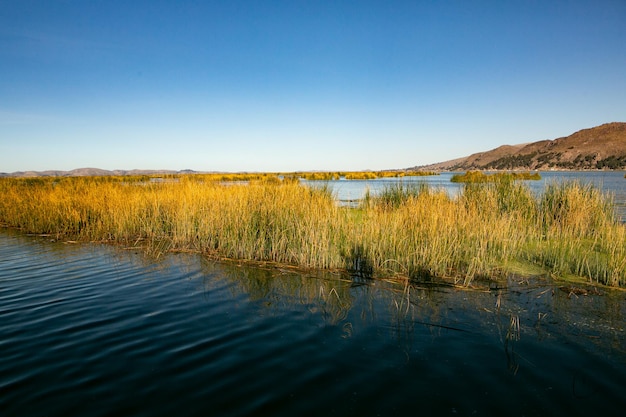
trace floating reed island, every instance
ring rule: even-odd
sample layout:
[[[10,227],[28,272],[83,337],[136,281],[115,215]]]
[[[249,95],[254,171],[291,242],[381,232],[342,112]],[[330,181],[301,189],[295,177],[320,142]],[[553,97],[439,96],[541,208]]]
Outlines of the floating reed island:
[[[228,178],[216,175],[174,175],[157,178],[145,177],[0,178],[0,221],[4,226],[18,228],[26,233],[47,234],[59,239],[117,243],[159,254],[168,251],[198,251],[213,257],[286,264],[307,268],[346,270],[369,277],[392,277],[417,280],[441,279],[468,285],[478,278],[496,279],[521,270],[558,277],[614,286],[626,286],[626,228],[615,216],[611,198],[592,186],[575,182],[549,185],[539,196],[512,176],[501,176],[490,182],[466,183],[458,195],[451,197],[445,191],[424,185],[410,186],[400,183],[375,196],[367,195],[358,208],[340,207],[329,186],[312,187],[286,176],[255,174],[244,179],[236,175]]]

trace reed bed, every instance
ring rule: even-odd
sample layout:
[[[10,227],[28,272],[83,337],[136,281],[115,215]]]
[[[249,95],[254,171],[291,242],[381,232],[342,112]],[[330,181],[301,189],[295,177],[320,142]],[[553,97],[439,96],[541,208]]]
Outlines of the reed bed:
[[[405,170],[403,171],[360,171],[340,173],[346,180],[365,180],[381,178],[398,178],[414,176],[429,176],[440,175],[436,172],[426,171],[421,171]]]
[[[426,171],[400,170],[396,171],[362,171],[340,172],[301,172],[280,174],[286,178],[301,178],[306,180],[325,181],[331,181],[338,180],[342,178],[346,180],[368,180],[382,178],[398,178],[414,176],[427,176],[440,175],[436,172]]]
[[[451,182],[460,183],[479,183],[503,181],[508,179],[521,180],[540,180],[542,176],[537,172],[533,173],[527,172],[500,172],[492,174],[486,174],[481,171],[469,171],[463,174],[456,174],[451,177]]]
[[[541,267],[547,274],[615,286],[626,286],[626,227],[615,219],[611,199],[593,187],[577,183],[549,185],[541,196],[534,195],[526,185],[508,176],[491,183],[467,183],[459,195],[453,198],[444,191],[422,185],[400,185],[389,188],[377,196],[368,196],[358,208],[340,207],[329,187],[313,188],[271,175],[254,178],[245,183],[226,183],[221,180],[182,175],[165,181],[134,181],[96,178],[30,179],[0,178],[0,223],[29,233],[48,234],[60,239],[112,242],[132,247],[141,247],[156,254],[171,250],[192,250],[218,257],[296,265],[303,268],[346,269],[364,276],[393,276],[419,280],[441,278],[467,285],[480,278],[495,279],[509,272],[512,265],[527,264]]]

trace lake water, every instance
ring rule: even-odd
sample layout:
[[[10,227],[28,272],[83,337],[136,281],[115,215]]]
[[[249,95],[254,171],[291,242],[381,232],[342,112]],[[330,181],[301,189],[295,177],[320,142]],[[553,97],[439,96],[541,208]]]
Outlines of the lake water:
[[[477,291],[462,291],[444,287],[405,286],[381,280],[369,281],[344,275],[316,272],[307,274],[213,262],[194,254],[169,254],[157,260],[138,253],[104,245],[72,245],[0,230],[0,416],[13,416],[401,416],[426,415],[459,416],[621,416],[626,408],[626,292],[602,290],[602,295],[575,295],[550,283],[511,276],[506,284]]]
[[[383,178],[372,180],[340,180],[327,182],[319,181],[304,181],[304,183],[316,186],[327,184],[331,186],[338,200],[343,204],[350,205],[363,198],[367,189],[375,195],[387,187],[400,183],[405,184],[416,184],[425,183],[436,189],[444,189],[452,196],[457,195],[464,184],[449,182],[454,173],[444,172],[439,175],[419,177]],[[589,172],[540,172],[542,180],[526,182],[532,190],[538,193],[545,189],[546,185],[566,181],[578,181],[584,184],[591,184],[607,193],[612,195],[617,210],[617,214],[621,217],[622,221],[626,221],[626,180],[623,171],[591,171]]]

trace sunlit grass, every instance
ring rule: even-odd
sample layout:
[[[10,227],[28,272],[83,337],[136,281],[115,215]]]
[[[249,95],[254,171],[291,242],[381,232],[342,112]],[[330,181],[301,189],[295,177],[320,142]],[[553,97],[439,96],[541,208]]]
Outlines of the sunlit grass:
[[[343,179],[348,180],[370,180],[380,178],[398,178],[414,176],[428,176],[439,175],[439,173],[427,171],[401,170],[390,170],[388,171],[352,171],[346,172],[342,171],[334,172],[305,172],[285,173],[279,174],[285,178],[299,178],[311,181],[331,181]]]
[[[365,180],[381,178],[398,178],[414,176],[430,176],[439,175],[437,172],[423,171],[405,170],[403,171],[362,171],[348,172],[342,173],[344,178],[347,180]]]
[[[527,266],[556,277],[576,277],[591,283],[626,287],[626,234],[624,225],[616,221],[611,200],[595,188],[578,183],[552,184],[538,197],[526,185],[506,176],[490,183],[466,183],[457,197],[450,197],[445,191],[423,185],[399,185],[387,188],[379,196],[368,196],[358,208],[340,207],[329,187],[311,188],[287,177],[281,180],[278,175],[242,174],[233,177],[205,174],[164,177],[108,177],[0,179],[0,223],[30,233],[49,234],[60,239],[111,242],[144,249],[157,254],[169,250],[199,251],[210,256],[296,265],[303,268],[346,269],[368,276],[394,276],[419,280],[441,278],[467,285],[480,278],[494,279]]]
[[[463,174],[456,174],[451,177],[451,182],[458,183],[479,183],[494,182],[508,179],[521,180],[540,180],[541,176],[538,172],[534,173],[526,172],[509,172],[505,173],[503,172],[492,174],[487,174],[481,171],[469,171]]]
[[[298,173],[287,174],[283,174],[288,178],[293,178],[297,179],[299,178],[311,181],[328,181],[339,180],[342,174],[338,172],[296,172]]]

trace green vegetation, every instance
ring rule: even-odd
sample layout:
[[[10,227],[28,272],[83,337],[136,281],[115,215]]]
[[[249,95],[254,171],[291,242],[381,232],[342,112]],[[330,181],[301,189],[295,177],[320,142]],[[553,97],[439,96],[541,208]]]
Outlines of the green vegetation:
[[[537,152],[532,152],[534,153],[519,155],[511,155],[504,157],[498,159],[490,163],[485,166],[486,169],[496,169],[500,170],[509,169],[513,169],[523,167],[529,168],[532,164]]]
[[[540,197],[533,194],[526,185],[509,176],[495,176],[493,181],[466,183],[458,196],[452,198],[444,191],[421,185],[412,187],[401,184],[387,189],[380,196],[368,196],[358,208],[340,207],[328,187],[311,188],[277,175],[260,175],[245,182],[225,183],[221,177],[190,175],[174,176],[155,181],[151,178],[99,177],[17,179],[0,177],[0,223],[29,233],[48,234],[59,239],[110,242],[130,247],[140,247],[157,255],[165,251],[199,251],[209,256],[294,265],[302,268],[345,269],[367,276],[382,276],[421,280],[435,277],[467,285],[480,278],[495,279],[524,265],[534,266],[553,276],[574,278],[614,286],[626,286],[626,227],[615,219],[611,200],[593,187],[576,183],[550,185]]]
[[[601,160],[597,161],[596,166],[599,169],[609,169],[613,170],[620,169],[624,169],[626,166],[626,155],[619,157],[615,156],[611,156]]]
[[[578,168],[583,169],[592,169],[596,167],[595,164],[596,154],[588,154],[584,155],[580,153],[574,160],[571,165],[568,169]]]
[[[405,184],[400,183],[385,187],[380,194],[373,198],[368,190],[363,201],[363,206],[375,205],[379,207],[385,207],[390,209],[394,209],[399,207],[410,199],[419,196],[419,194],[424,193],[429,191],[428,185],[423,183],[417,184]]]
[[[626,155],[612,155],[602,159],[598,159],[597,153],[589,154],[578,154],[574,160],[562,160],[563,156],[563,152],[550,152],[539,154],[537,151],[532,153],[520,155],[509,155],[495,160],[483,166],[482,168],[495,170],[528,169],[552,168],[569,169],[602,169],[617,170],[626,168]]]
[[[481,171],[469,171],[463,174],[456,174],[451,177],[451,182],[458,183],[479,183],[496,182],[510,180],[540,180],[541,178],[540,173],[520,172],[504,173],[486,174]]]

